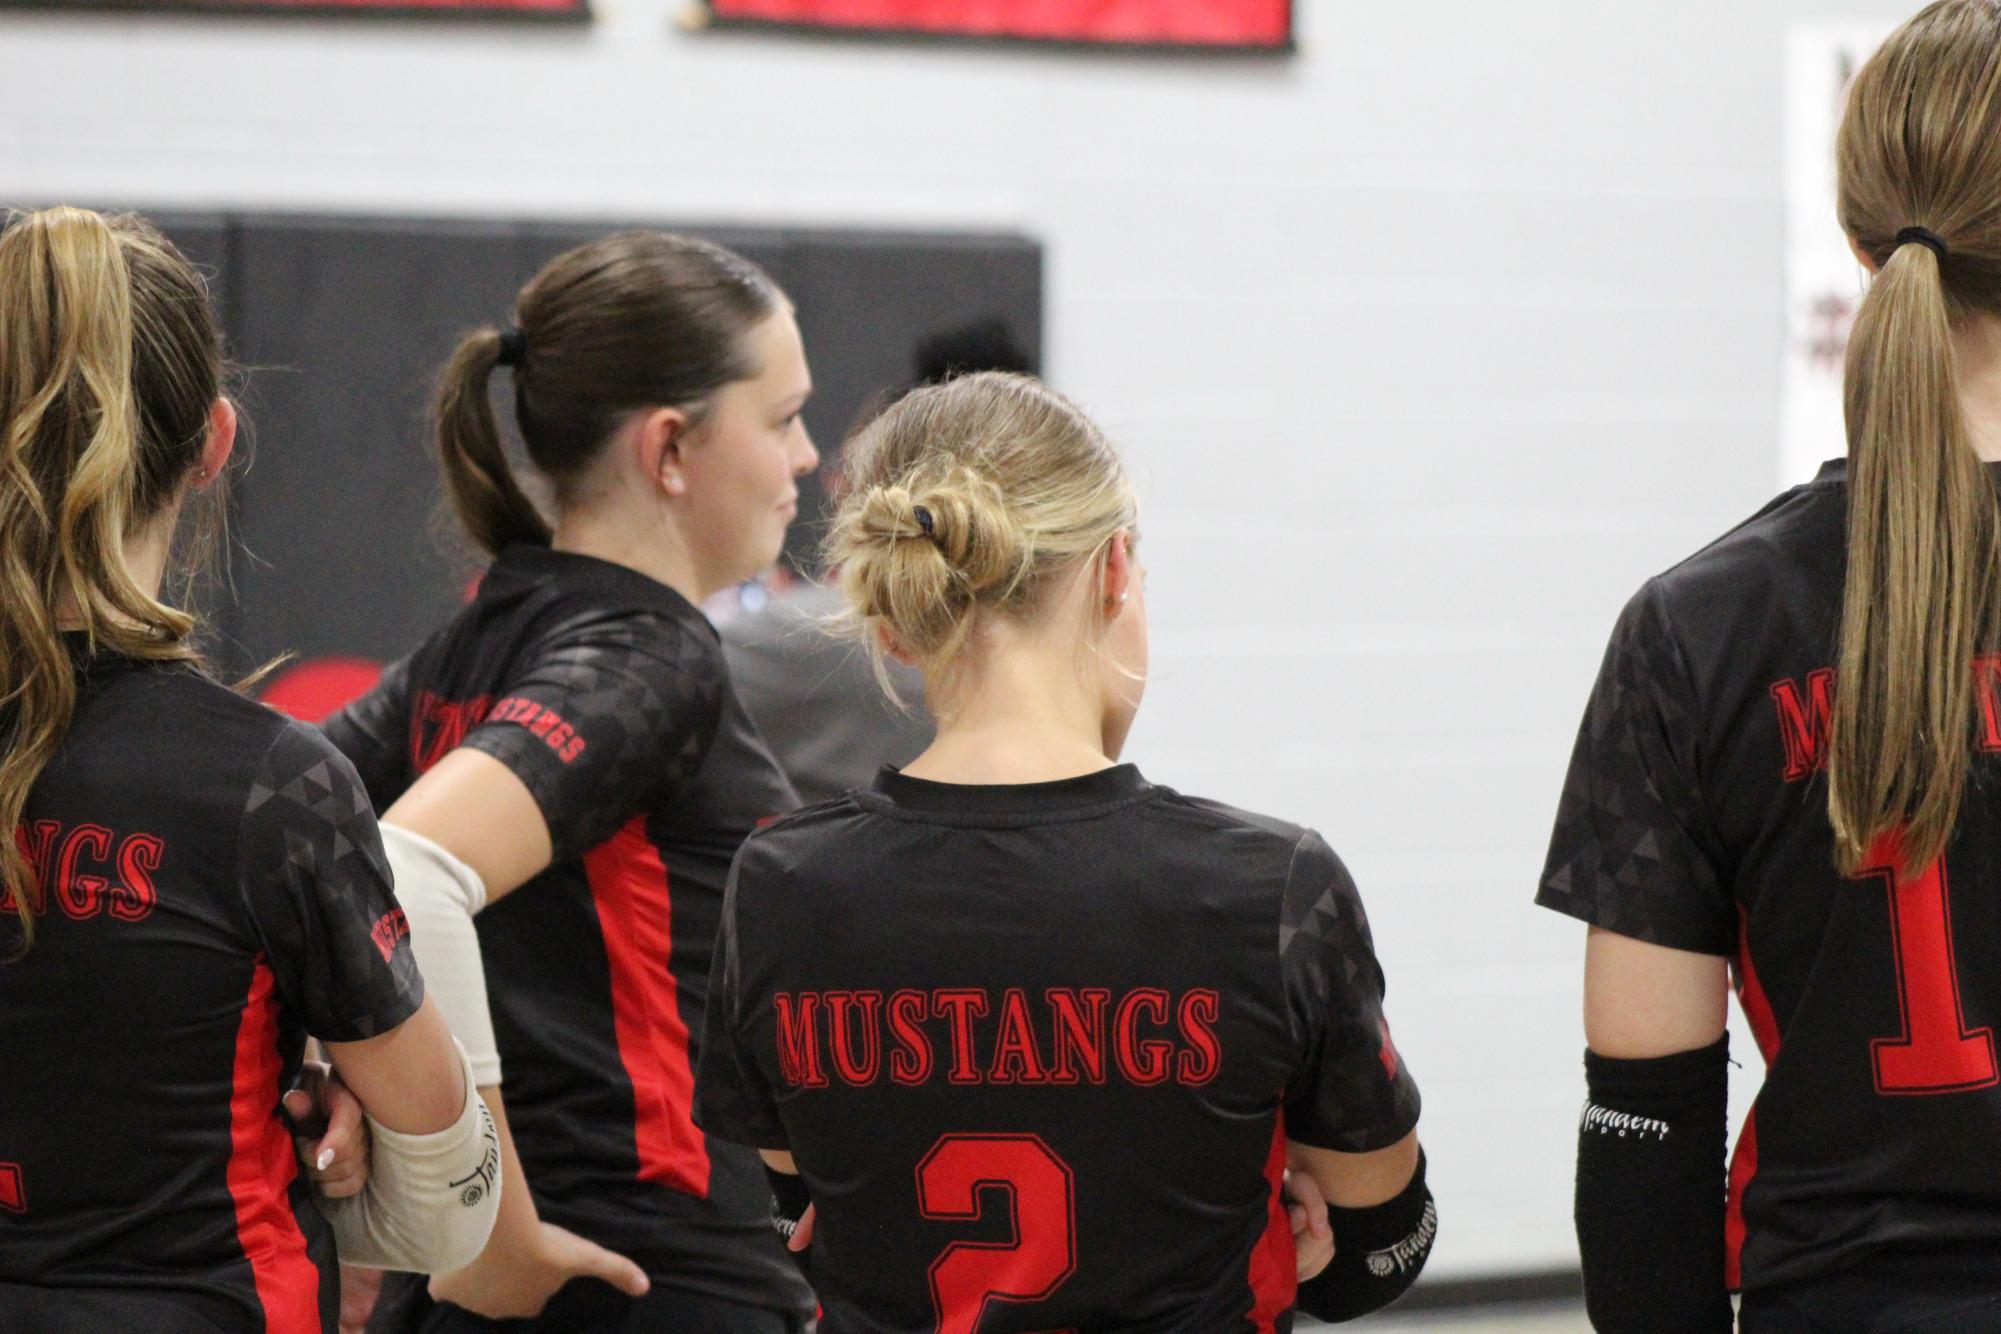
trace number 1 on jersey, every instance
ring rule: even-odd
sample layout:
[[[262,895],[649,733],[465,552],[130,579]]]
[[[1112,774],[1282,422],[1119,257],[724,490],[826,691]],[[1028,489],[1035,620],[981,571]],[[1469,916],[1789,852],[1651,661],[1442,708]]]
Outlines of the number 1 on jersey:
[[[931,1264],[929,1274],[939,1334],[975,1334],[989,1301],[1022,1303],[1047,1300],[1075,1270],[1074,1181],[1069,1167],[1034,1134],[946,1135],[938,1141],[917,1166],[919,1212],[928,1219],[975,1220],[981,1216],[980,1195],[983,1186],[1004,1191],[1011,1217],[1011,1238],[1006,1242],[954,1242]]]
[[[1895,839],[1880,842],[1865,874],[1881,879],[1889,889],[1891,932],[1903,1026],[1901,1038],[1876,1038],[1871,1043],[1877,1092],[1884,1094],[1934,1094],[1969,1090],[1999,1083],[1992,1028],[1966,1029],[1951,935],[1949,887],[1942,859],[1933,861],[1911,880],[1898,879]]]

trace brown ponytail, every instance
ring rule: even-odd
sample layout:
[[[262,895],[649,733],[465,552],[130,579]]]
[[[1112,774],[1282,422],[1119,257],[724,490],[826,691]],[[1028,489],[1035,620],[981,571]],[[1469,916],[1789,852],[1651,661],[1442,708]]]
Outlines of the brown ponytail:
[[[488,328],[464,337],[441,373],[436,405],[437,435],[444,477],[453,506],[468,536],[485,552],[495,556],[510,543],[549,544],[551,533],[549,523],[514,478],[500,436],[489,393],[489,377],[499,361],[501,334]]]
[[[520,292],[515,313],[519,343],[513,364],[515,416],[531,463],[553,483],[557,507],[566,503],[569,488],[596,458],[625,414],[648,407],[679,407],[698,413],[715,389],[758,372],[744,353],[744,334],[780,308],[784,296],[763,271],[740,255],[697,238],[639,230],[616,234],[563,253],[546,265]],[[500,362],[502,335],[488,328],[465,337],[441,374],[435,402],[437,438],[448,492],[468,536],[491,556],[515,542],[545,545],[552,539],[549,521],[518,483],[509,466],[489,399],[490,374]]]
[[[1970,316],[2001,316],[2001,150],[2001,12],[1994,0],[1943,0],[1903,26],[1856,77],[1837,143],[1842,225],[1879,270],[1859,310],[1845,365],[1845,406],[1849,451],[1848,560],[1830,764],[1829,807],[1841,871],[1860,874],[1887,836],[1896,836],[1901,871],[1911,873],[1941,855],[1957,821],[1976,737],[1974,658],[2001,627],[2001,523],[1995,493],[1971,441],[1959,394],[1952,331]],[[1899,232],[1924,227],[1943,240],[1944,254]]]
[[[78,629],[86,646],[152,660],[193,659],[194,619],[141,589],[125,562],[124,543],[132,530],[178,496],[205,443],[208,412],[222,378],[219,342],[201,280],[165,239],[138,218],[107,218],[79,209],[59,208],[18,217],[0,237],[0,832],[0,903],[10,904],[22,927],[17,954],[33,940],[32,871],[13,837],[31,790],[67,733],[76,705],[75,664],[60,632]]]

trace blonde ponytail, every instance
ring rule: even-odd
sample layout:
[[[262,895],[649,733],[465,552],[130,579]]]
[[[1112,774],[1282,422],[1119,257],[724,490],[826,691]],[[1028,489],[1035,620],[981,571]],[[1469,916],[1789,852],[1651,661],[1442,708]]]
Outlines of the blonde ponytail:
[[[2001,214],[1992,203],[2001,181],[2001,11],[1993,0],[1943,0],[1901,28],[1857,75],[1837,142],[1842,224],[1878,270],[1858,314],[1846,358],[1845,405],[1849,451],[1846,579],[1830,762],[1829,807],[1840,869],[1859,875],[1895,840],[1901,871],[1911,874],[1943,853],[1960,812],[1976,737],[1974,658],[2001,629],[2001,513],[1963,416],[1953,330],[1963,319],[2001,317]]]
[[[0,831],[0,898],[18,913],[23,951],[34,934],[33,871],[11,834],[19,826],[30,791],[67,733],[76,705],[75,665],[61,631],[80,631],[86,651],[100,647],[148,659],[192,659],[193,618],[163,604],[141,587],[125,561],[124,540],[167,499],[155,478],[184,476],[200,453],[199,427],[191,429],[184,403],[197,397],[203,422],[221,372],[211,316],[185,310],[187,292],[201,293],[199,280],[164,240],[137,219],[107,219],[83,209],[58,208],[21,217],[0,236]],[[160,387],[156,401],[141,402],[135,386],[135,358],[146,357],[147,382]],[[206,365],[206,382],[191,384],[180,369]],[[176,439],[156,439],[149,422]]]

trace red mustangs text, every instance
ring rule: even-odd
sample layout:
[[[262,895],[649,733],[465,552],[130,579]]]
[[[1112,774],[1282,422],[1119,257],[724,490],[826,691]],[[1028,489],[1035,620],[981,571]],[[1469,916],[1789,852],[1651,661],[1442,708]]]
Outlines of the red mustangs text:
[[[1804,779],[1826,768],[1835,696],[1836,671],[1832,668],[1810,670],[1804,682],[1789,678],[1778,681],[1768,689],[1776,708],[1784,761],[1783,778],[1788,783]],[[1976,736],[1981,751],[2001,751],[2001,654],[1983,654],[1974,659],[1976,696],[1981,712],[1981,725]]]
[[[573,762],[586,748],[586,739],[554,711],[534,701],[513,695],[494,702],[489,695],[461,701],[448,700],[428,692],[421,692],[411,720],[412,759],[415,770],[421,775],[462,742],[471,729],[486,721],[518,724],[545,742],[565,764]]]
[[[371,927],[371,938],[386,963],[393,957],[396,944],[410,935],[410,927],[403,909],[395,908],[381,916]]]
[[[793,1087],[824,1088],[833,1080],[860,1088],[884,1079],[914,1087],[941,1078],[953,1084],[1101,1085],[1114,1078],[1136,1086],[1206,1084],[1218,1075],[1224,1051],[1215,1030],[1222,1004],[1216,990],[1192,989],[1176,997],[1162,988],[1135,988],[1116,998],[1104,988],[1051,988],[1032,998],[1025,989],[939,988],[778,993],[775,997],[777,1053],[783,1078]]]
[[[120,834],[101,824],[85,823],[66,828],[59,821],[43,819],[26,823],[16,829],[16,840],[31,868],[32,877],[25,889],[28,910],[38,917],[55,910],[75,920],[86,920],[103,914],[121,922],[138,922],[148,917],[158,903],[154,879],[167,850],[165,840],[148,833]],[[12,891],[0,890],[0,913],[22,914],[21,901]]]

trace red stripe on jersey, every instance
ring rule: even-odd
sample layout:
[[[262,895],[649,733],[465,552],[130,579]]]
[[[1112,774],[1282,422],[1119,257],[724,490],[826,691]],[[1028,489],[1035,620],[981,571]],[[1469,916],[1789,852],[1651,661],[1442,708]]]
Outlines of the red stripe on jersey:
[[[1743,1205],[1746,1192],[1757,1172],[1756,1104],[1748,1114],[1731,1160],[1725,1225],[1726,1235],[1726,1283],[1733,1291],[1741,1288],[1741,1254],[1746,1235]],[[1768,1070],[1779,1054],[1780,1038],[1777,1020],[1756,971],[1750,948],[1748,916],[1740,903],[1737,963],[1738,997]]]
[[[659,851],[647,837],[642,815],[585,855],[583,861],[597,910],[610,968],[615,1032],[621,1063],[633,1088],[635,1111],[634,1135],[639,1165],[637,1176],[705,1200],[710,1189],[710,1163],[702,1135],[692,1121],[693,1076],[688,1031],[679,1011],[677,982],[672,971],[672,907],[668,875]]]
[[[318,1334],[322,1330],[318,1300],[320,1277],[291,1208],[288,1191],[299,1170],[290,1137],[278,1115],[282,1062],[278,1050],[278,1017],[274,975],[261,955],[256,961],[241,1018],[235,1049],[231,1106],[231,1154],[225,1174],[234,1205],[239,1243],[251,1266],[256,1293],[265,1317],[267,1334]]]
[[[1275,1334],[1278,1317],[1293,1305],[1297,1292],[1296,1252],[1290,1222],[1282,1194],[1286,1157],[1283,1110],[1275,1118],[1272,1144],[1265,1168],[1268,1191],[1267,1227],[1255,1243],[1249,1259],[1248,1280],[1254,1299],[1251,1317],[1256,1334]]]

